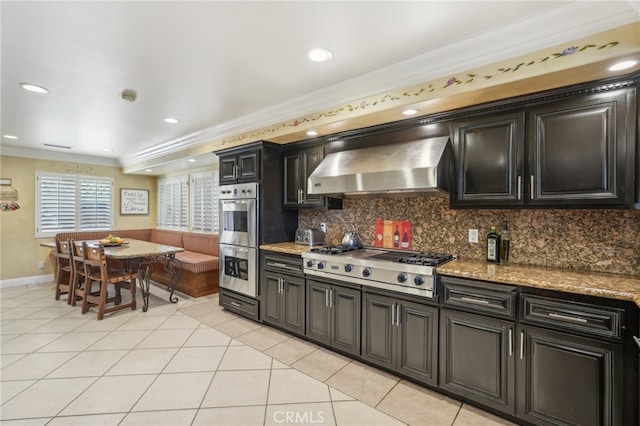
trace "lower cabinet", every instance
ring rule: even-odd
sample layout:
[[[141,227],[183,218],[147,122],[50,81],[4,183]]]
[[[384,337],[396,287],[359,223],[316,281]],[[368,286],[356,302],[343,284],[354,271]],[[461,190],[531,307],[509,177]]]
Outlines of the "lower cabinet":
[[[301,277],[292,276],[276,272],[267,271],[263,272],[262,283],[263,300],[262,307],[262,320],[267,323],[272,324],[298,334],[304,334],[305,328],[305,316],[304,312],[305,302],[305,279]]]
[[[307,278],[306,336],[311,339],[356,356],[360,356],[360,341],[361,293],[359,289],[353,289],[314,280]]]
[[[437,385],[437,338],[438,308],[405,300],[372,293],[363,292],[363,313],[362,358],[370,362],[398,372],[426,384]]]
[[[518,377],[518,417],[536,424],[553,425],[562,424],[585,425],[614,425],[631,424],[622,419],[622,345],[604,342],[536,327],[521,325],[520,330],[520,344],[517,369]]]
[[[510,415],[515,415],[515,370],[514,339],[515,327],[514,322],[475,314],[447,309],[441,310],[440,336],[440,387],[448,391]]]

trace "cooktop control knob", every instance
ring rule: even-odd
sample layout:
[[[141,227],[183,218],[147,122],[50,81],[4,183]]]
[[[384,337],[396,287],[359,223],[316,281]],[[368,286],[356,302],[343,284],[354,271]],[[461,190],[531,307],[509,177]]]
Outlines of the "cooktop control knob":
[[[312,260],[308,260],[306,264],[308,268],[309,267],[312,267],[314,263],[314,261]]]
[[[353,271],[353,265],[349,264],[346,264],[344,267],[345,272],[349,273]]]
[[[372,272],[371,268],[366,267],[362,272],[363,277],[367,277],[371,276]]]
[[[422,276],[418,276],[414,278],[414,282],[417,286],[421,286],[421,285],[425,284],[425,278]]]
[[[318,269],[324,269],[325,265],[325,262],[319,262],[317,266]]]
[[[404,273],[400,273],[397,278],[397,280],[399,283],[403,283],[407,281],[407,275]]]

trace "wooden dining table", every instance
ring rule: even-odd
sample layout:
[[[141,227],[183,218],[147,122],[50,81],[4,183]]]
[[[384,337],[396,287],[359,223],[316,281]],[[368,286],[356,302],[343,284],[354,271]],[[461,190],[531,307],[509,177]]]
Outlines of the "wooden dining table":
[[[141,240],[127,239],[121,244],[102,244],[107,259],[122,260],[128,264],[128,267],[136,268],[138,272],[138,280],[142,295],[143,301],[143,312],[147,312],[149,305],[149,299],[151,284],[151,276],[154,264],[162,264],[166,273],[171,277],[170,284],[167,288],[169,295],[169,301],[173,303],[177,303],[178,299],[174,294],[176,286],[180,279],[183,269],[182,264],[175,256],[176,253],[183,252],[184,248],[155,243]],[[97,246],[101,245],[100,240],[86,240],[85,242],[90,246]],[[40,243],[41,246],[55,248],[55,242]],[[82,244],[83,241],[74,241],[75,244]]]

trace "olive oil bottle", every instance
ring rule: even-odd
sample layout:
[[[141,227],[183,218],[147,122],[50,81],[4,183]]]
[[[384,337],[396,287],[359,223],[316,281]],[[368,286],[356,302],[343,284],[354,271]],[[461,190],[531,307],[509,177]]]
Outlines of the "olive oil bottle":
[[[496,227],[492,227],[487,237],[487,262],[500,262],[500,237],[497,232]]]

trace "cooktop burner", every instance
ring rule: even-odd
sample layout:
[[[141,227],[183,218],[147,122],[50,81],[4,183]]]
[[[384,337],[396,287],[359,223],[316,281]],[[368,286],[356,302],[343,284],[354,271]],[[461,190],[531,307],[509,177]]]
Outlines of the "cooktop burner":
[[[339,254],[347,252],[360,250],[364,248],[361,246],[351,247],[353,246],[335,245],[337,246],[332,246],[316,248],[309,250],[314,253],[329,254]]]

